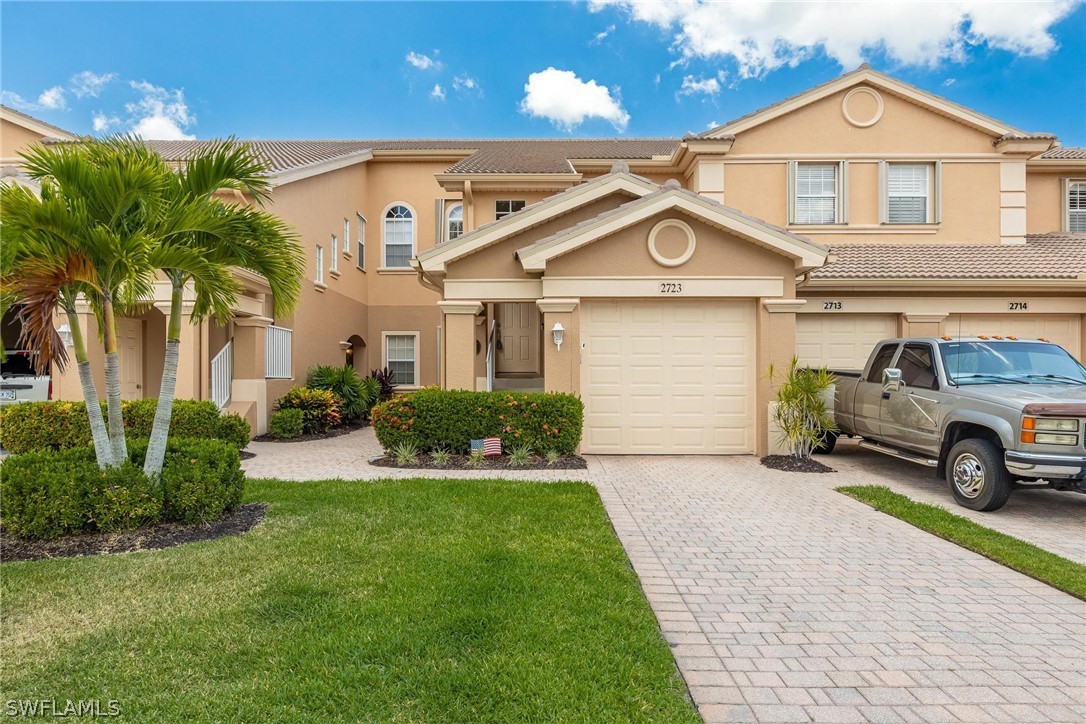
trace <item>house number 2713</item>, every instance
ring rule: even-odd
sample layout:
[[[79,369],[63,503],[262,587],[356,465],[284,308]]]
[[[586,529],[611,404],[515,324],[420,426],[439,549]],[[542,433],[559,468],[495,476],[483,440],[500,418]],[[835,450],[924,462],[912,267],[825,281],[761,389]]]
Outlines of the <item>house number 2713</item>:
[[[678,294],[682,293],[682,283],[661,282],[659,285],[659,292],[662,294]]]

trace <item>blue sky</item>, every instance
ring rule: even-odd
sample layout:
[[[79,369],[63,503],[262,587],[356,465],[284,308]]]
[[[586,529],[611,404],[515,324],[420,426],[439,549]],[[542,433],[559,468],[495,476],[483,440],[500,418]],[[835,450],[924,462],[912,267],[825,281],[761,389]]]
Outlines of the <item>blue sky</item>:
[[[1066,145],[1086,145],[1086,7],[1081,0],[989,3],[972,0],[946,0],[936,3],[753,3],[713,5],[595,0],[588,3],[42,3],[4,2],[0,44],[2,102],[76,133],[138,131],[149,137],[339,138],[418,137],[674,136],[701,131],[832,78],[866,60],[880,70],[1026,130],[1056,133]]]

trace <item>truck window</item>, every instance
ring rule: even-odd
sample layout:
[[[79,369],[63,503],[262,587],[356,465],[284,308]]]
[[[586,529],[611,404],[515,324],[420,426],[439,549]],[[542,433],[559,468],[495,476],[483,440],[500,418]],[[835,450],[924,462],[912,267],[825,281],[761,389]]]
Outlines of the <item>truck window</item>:
[[[881,384],[883,371],[888,368],[898,347],[897,343],[884,345],[880,349],[874,360],[865,381]]]
[[[902,378],[907,386],[916,388],[934,390],[939,388],[934,363],[932,350],[929,345],[919,344],[907,344],[904,348],[898,361],[898,366],[902,373]]]

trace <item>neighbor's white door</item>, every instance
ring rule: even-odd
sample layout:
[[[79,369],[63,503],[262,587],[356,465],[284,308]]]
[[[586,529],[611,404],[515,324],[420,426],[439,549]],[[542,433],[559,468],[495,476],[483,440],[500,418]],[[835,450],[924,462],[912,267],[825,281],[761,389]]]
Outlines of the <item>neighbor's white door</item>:
[[[943,321],[943,334],[953,336],[997,335],[1016,336],[1023,339],[1045,338],[1060,345],[1077,358],[1081,358],[1082,353],[1081,340],[1082,316],[1075,314],[952,314]]]
[[[122,400],[141,399],[143,395],[143,322],[139,319],[117,317],[118,357],[120,369],[121,390]]]
[[[533,303],[508,302],[497,304],[496,314],[501,334],[502,348],[497,357],[497,372],[506,373],[537,373],[539,369],[540,318],[538,307]]]
[[[832,369],[862,369],[875,346],[880,340],[897,337],[897,314],[831,314],[813,313],[796,315],[796,354],[802,366],[826,366]]]
[[[581,313],[582,358],[581,365],[581,390],[586,409],[582,450],[591,453],[661,454],[752,454],[755,450],[755,307],[752,301],[698,300],[622,300],[584,302]]]

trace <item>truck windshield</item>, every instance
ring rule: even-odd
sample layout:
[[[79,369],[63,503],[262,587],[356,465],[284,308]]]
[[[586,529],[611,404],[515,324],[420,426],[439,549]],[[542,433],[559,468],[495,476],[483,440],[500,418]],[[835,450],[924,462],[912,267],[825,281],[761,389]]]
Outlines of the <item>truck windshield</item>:
[[[946,373],[953,384],[1055,384],[1086,385],[1086,368],[1058,345],[1007,341],[964,341],[940,344],[940,349]]]

